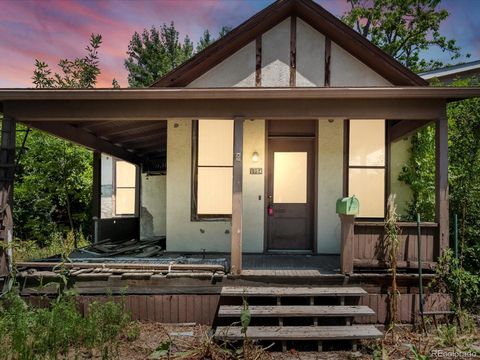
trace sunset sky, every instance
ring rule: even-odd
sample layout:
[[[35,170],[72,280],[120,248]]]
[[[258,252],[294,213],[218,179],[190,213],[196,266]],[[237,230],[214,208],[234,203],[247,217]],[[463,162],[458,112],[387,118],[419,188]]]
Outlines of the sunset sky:
[[[34,60],[39,59],[53,65],[61,58],[72,58],[85,55],[84,49],[91,33],[100,33],[103,37],[103,43],[100,50],[101,72],[98,87],[110,87],[112,79],[116,78],[122,87],[127,85],[127,73],[123,65],[129,40],[135,31],[139,32],[154,25],[159,26],[165,22],[174,21],[182,39],[187,33],[195,43],[207,27],[215,35],[222,25],[235,27],[269,4],[274,0],[105,0],[100,1],[86,0],[69,1],[65,0],[0,0],[0,87],[30,87]],[[448,37],[455,38],[466,54],[471,52],[471,60],[480,60],[480,0],[444,0],[442,6],[448,9],[451,15],[442,27],[442,33]],[[324,7],[338,17],[348,8],[345,0],[316,0]],[[438,51],[432,51],[426,56],[448,60],[447,56]]]

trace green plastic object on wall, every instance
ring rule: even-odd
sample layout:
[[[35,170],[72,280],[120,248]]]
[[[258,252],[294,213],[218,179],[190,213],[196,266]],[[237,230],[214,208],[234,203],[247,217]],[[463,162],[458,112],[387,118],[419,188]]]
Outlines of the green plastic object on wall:
[[[357,215],[359,212],[359,201],[354,195],[352,196],[338,199],[336,203],[336,212],[337,214],[346,215]]]

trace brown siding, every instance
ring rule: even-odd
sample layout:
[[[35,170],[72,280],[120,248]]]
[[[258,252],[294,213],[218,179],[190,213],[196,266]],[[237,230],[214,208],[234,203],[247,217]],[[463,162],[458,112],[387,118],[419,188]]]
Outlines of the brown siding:
[[[382,223],[356,223],[354,233],[353,256],[355,267],[383,267],[387,258],[386,252],[383,246],[383,240],[385,236],[384,227]],[[399,267],[405,267],[418,268],[418,255],[417,244],[418,238],[416,225],[409,223],[407,224],[400,224],[401,231],[399,236],[400,242],[399,253],[397,259]],[[438,257],[439,251],[437,228],[436,224],[429,224],[422,225],[421,231],[421,258],[423,267],[431,267]]]

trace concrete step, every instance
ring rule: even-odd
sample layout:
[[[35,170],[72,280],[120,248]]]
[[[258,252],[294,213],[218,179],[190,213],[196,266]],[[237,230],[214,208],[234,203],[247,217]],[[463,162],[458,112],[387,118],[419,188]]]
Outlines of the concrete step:
[[[376,314],[373,310],[366,306],[338,306],[334,305],[330,306],[291,306],[280,305],[276,306],[249,306],[249,312],[252,317],[336,317],[346,317],[367,316]],[[222,305],[219,309],[218,314],[219,317],[240,317],[243,307],[243,306]]]

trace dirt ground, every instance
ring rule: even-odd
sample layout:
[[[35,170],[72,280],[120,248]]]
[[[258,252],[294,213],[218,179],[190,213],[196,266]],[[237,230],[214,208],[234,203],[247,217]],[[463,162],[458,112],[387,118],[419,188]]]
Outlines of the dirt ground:
[[[448,359],[452,358],[471,359],[480,359],[480,332],[476,330],[472,334],[459,336],[449,342],[448,334],[440,336],[438,331],[432,327],[427,336],[419,332],[403,329],[397,330],[397,336],[395,340],[389,335],[384,339],[373,342],[362,343],[357,352],[340,351],[315,353],[299,352],[290,351],[285,353],[277,352],[266,352],[256,359],[261,360],[266,359],[279,360],[315,360],[319,359],[332,360],[357,359],[361,360],[374,358],[382,359],[382,352],[384,359],[414,359],[413,351],[409,347],[414,346],[420,353],[429,355],[431,359],[440,358]],[[167,360],[168,356],[151,357],[153,352],[166,343],[172,343],[172,359],[200,359],[188,353],[192,349],[202,349],[213,344],[208,339],[208,327],[187,325],[183,326],[154,323],[138,323],[136,336],[135,340],[125,338],[120,342],[118,358],[127,360],[157,358]],[[221,353],[216,352],[217,356],[207,357],[204,359],[222,359]],[[470,351],[478,351],[471,355]]]

